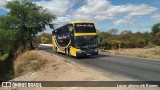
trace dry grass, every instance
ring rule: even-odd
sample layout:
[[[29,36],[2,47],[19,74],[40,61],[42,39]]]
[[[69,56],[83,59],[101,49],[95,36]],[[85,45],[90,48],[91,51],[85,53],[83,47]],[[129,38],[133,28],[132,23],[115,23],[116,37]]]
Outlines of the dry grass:
[[[14,64],[15,76],[19,76],[28,73],[26,72],[36,71],[40,69],[42,67],[47,63],[46,57],[42,57],[45,56],[41,53],[35,50],[31,51],[27,51],[18,57],[14,62]]]
[[[108,50],[109,54],[120,55],[129,56],[133,56],[143,58],[149,58],[156,59],[160,60],[160,46],[154,46],[156,47],[148,48],[140,48],[126,49],[112,50]]]
[[[69,63],[70,63],[72,62],[68,60],[64,60],[64,62]]]

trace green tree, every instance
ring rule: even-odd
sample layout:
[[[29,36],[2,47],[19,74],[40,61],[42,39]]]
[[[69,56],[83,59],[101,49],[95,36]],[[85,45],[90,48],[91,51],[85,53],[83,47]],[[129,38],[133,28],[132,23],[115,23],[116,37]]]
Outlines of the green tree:
[[[20,30],[20,42],[22,42],[24,46],[27,43],[25,42],[29,42],[31,50],[32,48],[33,50],[33,43],[32,45],[33,36],[39,32],[44,31],[45,29],[45,25],[52,25],[50,24],[53,19],[55,19],[55,15],[53,15],[47,12],[47,10],[42,8],[42,7],[36,5],[36,3],[34,3],[28,0],[13,0],[15,1],[8,2],[6,6],[6,8],[10,10],[7,16],[1,16],[0,19],[0,27],[6,30],[11,30],[15,29]]]
[[[156,39],[158,44],[160,44],[160,32],[156,33]]]
[[[2,52],[11,53],[9,52],[14,52],[18,46],[18,40],[20,39],[19,35],[19,33],[20,35],[19,30],[10,30],[12,31],[0,29],[0,51]]]
[[[157,40],[157,35],[160,31],[160,23],[155,24],[153,25],[151,33],[152,37],[152,42],[157,45],[160,45],[158,38]]]
[[[104,47],[106,49],[111,49],[111,44],[110,40],[112,36],[110,33],[106,32],[99,32],[99,36],[101,36],[98,38],[102,37],[102,42],[101,43],[99,42],[101,47]]]
[[[48,43],[51,43],[52,41],[52,35],[48,33],[44,33],[46,32],[42,33],[38,36],[38,42],[41,43],[42,43],[43,40],[40,39],[43,37],[48,38]]]
[[[150,43],[152,38],[151,39],[151,34],[149,32],[145,32],[144,34],[143,32],[143,36],[145,45],[146,46]]]
[[[159,31],[160,33],[160,23],[156,23],[158,24],[154,24],[152,28],[151,34],[154,38]]]

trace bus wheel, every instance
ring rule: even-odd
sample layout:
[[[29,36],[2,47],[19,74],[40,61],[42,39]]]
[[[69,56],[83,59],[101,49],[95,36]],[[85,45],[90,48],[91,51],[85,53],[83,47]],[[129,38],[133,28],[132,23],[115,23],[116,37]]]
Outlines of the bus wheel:
[[[69,48],[67,51],[67,55],[70,56],[71,56]]]
[[[65,49],[65,55],[68,55],[68,52],[66,48]]]
[[[58,53],[57,48],[56,46],[55,51],[57,53]]]

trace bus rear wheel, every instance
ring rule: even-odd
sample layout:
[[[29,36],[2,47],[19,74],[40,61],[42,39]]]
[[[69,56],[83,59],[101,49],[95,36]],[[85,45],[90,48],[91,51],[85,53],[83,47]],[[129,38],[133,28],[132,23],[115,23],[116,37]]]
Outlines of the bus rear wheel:
[[[65,49],[65,55],[69,56],[68,55],[68,51],[66,47]]]
[[[57,48],[56,46],[55,51],[57,53],[58,53]]]
[[[71,56],[69,48],[68,47],[67,54],[69,56]]]

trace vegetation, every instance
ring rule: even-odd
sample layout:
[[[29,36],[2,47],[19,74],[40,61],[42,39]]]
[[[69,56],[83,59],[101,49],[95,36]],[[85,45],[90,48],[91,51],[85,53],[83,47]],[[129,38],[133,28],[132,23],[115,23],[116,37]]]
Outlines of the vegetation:
[[[42,53],[39,52],[35,50],[31,50],[33,51],[27,51],[19,56],[15,61],[14,67],[15,73],[15,77],[25,74],[32,71],[36,71],[43,67],[47,62],[47,60]]]
[[[112,50],[107,50],[107,53],[110,54],[117,55],[130,56],[144,58],[148,58],[153,59],[160,60],[160,46],[153,46],[155,47],[145,48],[135,48],[129,49],[131,48],[126,49]]]
[[[11,70],[12,70],[13,73],[13,58],[14,60],[17,55],[18,57],[19,52],[23,52],[27,49],[34,49],[34,47],[35,37],[37,33],[45,30],[45,26],[48,25],[52,27],[53,28],[52,24],[51,23],[54,18],[55,20],[55,15],[53,15],[47,12],[47,9],[43,9],[42,7],[36,5],[36,3],[34,3],[29,0],[12,0],[6,4],[6,8],[9,10],[8,14],[4,16],[0,16],[0,58],[4,59],[2,60],[1,60],[0,64],[2,64],[3,68],[0,68],[0,71],[5,71],[5,72],[1,74],[0,79],[6,79],[3,77],[9,74],[5,73]],[[2,56],[6,54],[8,54],[7,58],[5,60]],[[11,67],[7,68],[5,68],[9,66]],[[4,68],[6,69],[3,69]],[[2,75],[3,74],[5,75]]]
[[[153,41],[156,45],[160,45],[160,23],[155,24],[153,25],[151,34],[152,36],[152,43]]]
[[[153,25],[152,30],[149,34],[149,32],[143,32],[145,33],[138,32],[134,33],[130,30],[126,30],[122,31],[119,35],[118,33],[118,29],[109,29],[108,32],[99,32],[99,34],[103,39],[101,43],[100,44],[101,48],[104,47],[104,49],[112,49],[127,48],[141,48],[149,46],[158,45],[160,45],[160,23]]]
[[[13,30],[9,31],[9,30],[0,29],[0,43],[1,41],[0,46],[0,51],[3,56],[4,53],[8,53],[13,52],[16,50],[19,39],[20,39],[19,35],[19,33],[20,35],[19,30]]]
[[[41,33],[38,37],[38,42],[44,44],[51,44],[52,40],[52,35],[48,33]]]
[[[12,62],[9,58],[9,54],[2,54],[4,55],[0,56],[0,74],[1,72],[0,76],[0,80],[4,81],[9,80],[13,78],[13,60]]]
[[[6,8],[10,10],[10,11],[7,16],[1,16],[0,19],[0,27],[5,30],[11,31],[15,29],[15,30],[19,30],[19,33],[21,33],[17,36],[21,37],[18,39],[20,44],[22,44],[24,47],[28,42],[31,50],[32,48],[33,50],[33,42],[32,44],[33,38],[37,33],[45,30],[45,25],[50,25],[50,23],[54,18],[55,20],[55,16],[48,13],[47,10],[42,8],[43,7],[38,6],[34,3],[29,1],[30,0],[16,0],[7,3]]]
[[[70,63],[72,62],[68,60],[64,60],[64,62],[69,63]]]

